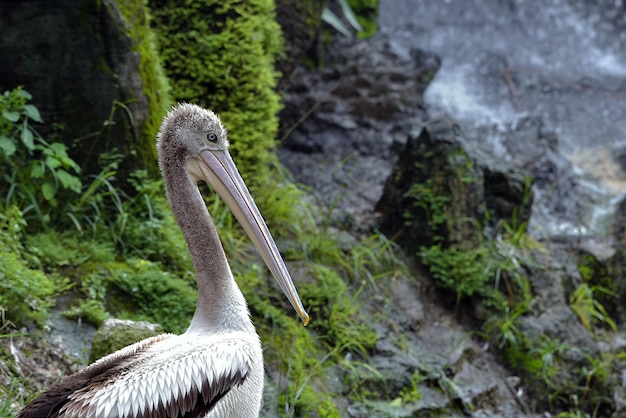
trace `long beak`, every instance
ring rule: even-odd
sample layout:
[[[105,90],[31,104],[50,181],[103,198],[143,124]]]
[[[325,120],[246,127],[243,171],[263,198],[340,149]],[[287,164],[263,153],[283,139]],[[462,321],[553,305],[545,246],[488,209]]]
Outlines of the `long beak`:
[[[199,164],[206,180],[226,203],[246,232],[252,241],[288,299],[302,320],[305,326],[309,323],[310,318],[303,306],[294,284],[267,226],[227,150],[211,151],[205,150],[200,152],[200,157],[206,166]]]

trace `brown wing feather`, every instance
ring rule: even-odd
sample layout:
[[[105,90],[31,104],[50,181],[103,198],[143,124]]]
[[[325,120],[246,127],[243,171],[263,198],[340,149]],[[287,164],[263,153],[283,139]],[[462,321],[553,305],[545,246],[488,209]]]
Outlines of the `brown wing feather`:
[[[163,334],[155,337],[149,338],[127,347],[101,359],[82,370],[65,378],[51,387],[36,398],[17,414],[16,418],[56,418],[63,405],[68,402],[68,397],[75,392],[85,387],[100,377],[107,375],[109,370],[121,367],[131,358],[152,344],[173,336],[173,334]]]

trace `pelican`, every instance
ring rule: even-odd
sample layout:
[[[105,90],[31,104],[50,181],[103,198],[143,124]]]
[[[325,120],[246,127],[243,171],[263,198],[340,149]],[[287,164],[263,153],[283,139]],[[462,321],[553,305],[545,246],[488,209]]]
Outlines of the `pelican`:
[[[306,325],[309,319],[275,243],[262,217],[230,156],[226,130],[215,113],[192,104],[178,104],[166,115],[157,136],[158,161],[164,180],[166,196],[185,238],[195,268],[198,292],[197,307],[188,329],[181,335],[165,334],[143,340],[109,355],[54,385],[35,399],[18,414],[18,418],[50,417],[117,418],[258,417],[261,406],[264,378],[264,369],[261,343],[253,325],[245,299],[234,279],[216,229],[198,189],[198,182],[205,181],[211,185],[232,211],[252,241],[293,307]]]

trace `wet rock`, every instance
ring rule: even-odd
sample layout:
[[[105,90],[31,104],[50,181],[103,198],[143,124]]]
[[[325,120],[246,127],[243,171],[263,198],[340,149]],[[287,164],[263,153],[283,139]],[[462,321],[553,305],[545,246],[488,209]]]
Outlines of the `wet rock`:
[[[408,0],[381,0],[379,24],[382,30],[406,48],[420,48],[432,51],[442,57],[442,65],[425,94],[425,100],[432,114],[445,113],[459,124],[473,145],[506,162],[514,161],[518,150],[525,154],[534,150],[536,142],[511,141],[519,123],[531,118],[540,122],[545,132],[554,132],[560,141],[551,149],[537,148],[537,172],[552,178],[544,183],[535,175],[535,203],[530,224],[532,233],[538,236],[602,234],[606,232],[603,213],[614,195],[626,187],[623,175],[608,182],[614,191],[597,190],[607,177],[613,177],[616,173],[603,157],[595,162],[595,155],[613,149],[615,144],[623,143],[626,130],[626,109],[623,105],[626,68],[623,53],[626,39],[623,35],[624,2],[572,0],[554,2],[545,7],[537,7],[538,2],[530,0],[466,2],[460,1],[414,3]],[[507,153],[505,147],[517,142],[516,153]]]
[[[612,234],[620,245],[624,247],[626,246],[626,194],[624,194],[616,199],[614,215],[613,222],[611,226],[611,230]]]
[[[465,137],[457,125],[445,118],[427,121],[419,134],[411,133],[396,165],[386,184],[384,193],[377,205],[377,210],[382,213],[381,230],[403,244],[413,254],[422,246],[431,246],[437,239],[445,246],[453,246],[463,249],[475,248],[482,239],[481,225],[494,227],[503,222],[516,228],[529,220],[533,201],[529,172],[523,167],[510,164],[506,165],[484,153],[477,151]],[[439,220],[433,218],[441,213],[445,215]]]
[[[431,246],[440,238],[445,246],[455,246],[465,249],[477,247],[481,235],[474,220],[483,218],[484,198],[483,176],[480,170],[466,152],[463,145],[464,141],[458,128],[446,120],[430,121],[427,126],[418,133],[410,134],[404,151],[386,184],[384,193],[376,208],[382,213],[381,229],[387,236],[392,236],[412,254],[416,253],[422,246]]]
[[[616,353],[620,349],[603,347],[597,334],[589,331],[570,305],[573,292],[586,281],[579,268],[586,259],[599,279],[610,269],[612,277],[621,277],[624,215],[618,213],[615,229],[618,243],[597,238],[606,230],[606,214],[596,211],[611,199],[586,172],[591,165],[615,172],[624,158],[617,152],[612,166],[595,159],[571,149],[623,139],[623,110],[618,103],[624,92],[623,65],[615,60],[601,62],[581,56],[565,27],[575,22],[588,23],[602,35],[596,39],[592,32],[580,31],[573,36],[605,58],[616,50],[605,43],[621,44],[615,35],[617,5],[607,3],[605,8],[576,0],[550,5],[547,15],[531,1],[426,3],[394,0],[393,5],[381,5],[381,27],[394,35],[385,47],[395,58],[411,57],[411,46],[426,46],[447,58],[422,98],[407,101],[409,89],[397,91],[392,83],[407,76],[406,69],[379,74],[382,83],[345,64],[325,70],[322,75],[304,75],[294,87],[293,94],[305,93],[305,100],[286,109],[286,128],[295,127],[280,153],[281,158],[298,156],[286,164],[298,180],[311,186],[332,207],[349,214],[345,226],[353,231],[376,224],[369,213],[375,196],[384,196],[379,207],[386,232],[406,237],[402,242],[409,255],[433,238],[428,236],[429,218],[415,203],[410,209],[419,212],[420,220],[412,230],[406,225],[405,210],[400,210],[407,191],[419,181],[443,185],[438,191],[455,202],[438,229],[449,243],[475,244],[483,233],[497,236],[505,222],[517,232],[529,231],[542,244],[523,256],[530,262],[522,268],[533,295],[526,312],[514,323],[522,340],[528,339],[535,347],[526,359],[505,361],[506,351],[474,342],[453,314],[431,303],[447,304],[427,280],[419,279],[420,284],[401,280],[389,282],[386,297],[373,298],[363,308],[379,337],[368,364],[381,374],[364,382],[367,398],[350,404],[346,410],[349,416],[416,416],[436,414],[443,408],[449,414],[495,417],[533,416],[533,412],[559,413],[546,399],[557,392],[568,394],[580,387],[581,370],[593,370],[593,363],[606,349]],[[618,405],[624,398],[613,376],[593,378],[586,399],[614,397]],[[436,133],[463,151],[463,158],[447,158],[441,147],[439,160],[415,144],[435,142]],[[538,359],[558,366],[548,385],[536,367]],[[464,218],[486,222],[486,230],[478,232],[452,220]],[[456,161],[471,167],[467,183],[449,167]],[[555,19],[566,26],[534,30],[544,19]],[[620,290],[613,304],[597,296],[614,314],[625,293]],[[530,32],[544,41],[531,40],[532,47],[519,49]],[[395,100],[371,99],[385,91]],[[380,44],[364,42],[377,55]],[[599,407],[602,413],[613,411],[608,402]],[[363,156],[371,160],[371,167],[351,163],[364,161]],[[407,103],[418,112],[402,114]],[[410,392],[416,375],[420,377],[416,391]],[[357,76],[344,78],[347,67]],[[380,175],[392,183],[383,188]],[[481,317],[478,306],[469,316]],[[581,410],[596,407],[579,402]],[[464,12],[450,17],[450,9]],[[476,29],[476,20],[488,23]],[[389,125],[384,115],[391,115],[393,123]],[[553,36],[563,41],[544,42]],[[607,15],[613,24],[601,23]],[[567,399],[558,405],[568,409]],[[554,62],[554,52],[563,60]],[[432,107],[424,112],[424,101]],[[411,398],[418,391],[422,399]]]
[[[419,78],[418,68],[436,68],[437,58],[425,53],[405,51],[383,37],[361,43],[359,48],[348,46],[344,59],[357,51],[356,64],[345,63],[319,72],[297,71],[280,124],[287,134],[278,155],[297,180],[311,186],[322,202],[333,208],[334,219],[346,220],[342,225],[353,233],[367,231],[375,224],[374,207],[382,196],[385,181],[389,178],[398,157],[406,158],[408,166],[425,158],[417,152],[411,154],[415,161],[403,155],[410,141],[432,133],[420,130],[426,125],[431,127],[444,144],[457,143],[457,150],[470,149],[462,133],[443,118],[429,122],[421,104],[421,89],[411,90]],[[336,368],[332,386],[339,395],[335,400],[351,417],[426,416],[445,412],[450,416],[463,416],[472,410],[480,416],[522,417],[531,415],[521,406],[527,401],[524,390],[507,383],[516,377],[499,365],[492,354],[472,338],[451,313],[440,307],[430,282],[422,283],[405,277],[382,281],[376,295],[363,295],[364,306],[361,310],[379,338],[363,370],[356,361],[350,368]],[[459,190],[466,186],[466,200],[462,199],[454,215],[481,213],[485,194],[489,196],[489,209],[503,217],[511,216],[519,202],[527,202],[523,170],[513,170],[493,159],[485,159],[481,170],[474,156],[459,152],[447,157],[453,165],[466,167],[476,179],[486,175],[490,183],[462,181],[471,177],[456,176]],[[352,399],[351,373],[359,373],[359,402]],[[477,241],[477,232],[466,222],[464,233],[457,233],[453,239],[460,242],[465,233]],[[390,103],[385,93],[401,105]],[[522,221],[529,214],[527,210],[521,212]],[[435,172],[440,165],[431,163]],[[453,198],[465,196],[459,191]],[[396,217],[399,228],[403,222]],[[388,59],[381,62],[380,55]]]
[[[369,370],[376,370],[375,374],[361,381],[359,402],[350,402],[346,408],[346,416],[400,417],[427,416],[443,414],[454,417],[476,416],[532,417],[520,404],[527,401],[524,393],[515,382],[515,377],[499,365],[486,346],[481,346],[439,305],[426,286],[408,278],[399,278],[379,288],[379,295],[388,295],[370,298],[363,308],[363,312],[379,338],[374,351],[367,362]],[[350,381],[348,375],[341,380]],[[339,385],[338,390],[347,390]],[[352,367],[358,370],[358,363]]]
[[[94,337],[91,351],[89,361],[91,363],[100,358],[117,350],[147,338],[163,333],[162,326],[143,321],[138,322],[113,318],[109,318],[104,323],[97,331]]]
[[[8,381],[8,387],[12,376],[25,376],[37,387],[44,388],[59,380],[63,377],[76,371],[81,367],[78,359],[72,356],[72,352],[68,348],[61,336],[50,334],[45,331],[38,335],[32,336],[26,333],[25,329],[18,333],[29,337],[18,336],[0,339],[1,368],[9,372],[3,380]]]
[[[411,126],[425,115],[421,97],[427,83],[439,64],[435,56],[421,51],[401,49],[382,36],[364,42],[340,40],[335,66],[317,71],[297,70],[286,93],[284,109],[281,113],[281,146],[278,151],[281,162],[289,169],[296,181],[310,186],[324,204],[333,209],[332,214],[351,229],[365,231],[372,228],[375,217],[372,207],[382,196],[383,185]]]
[[[285,46],[285,55],[279,58],[276,64],[277,70],[281,73],[281,77],[278,82],[277,90],[283,90],[288,84],[293,72],[299,63],[302,62],[307,52],[311,47],[316,37],[320,30],[322,12],[324,5],[324,0],[319,0],[304,2],[297,0],[276,0],[276,19],[282,29]]]

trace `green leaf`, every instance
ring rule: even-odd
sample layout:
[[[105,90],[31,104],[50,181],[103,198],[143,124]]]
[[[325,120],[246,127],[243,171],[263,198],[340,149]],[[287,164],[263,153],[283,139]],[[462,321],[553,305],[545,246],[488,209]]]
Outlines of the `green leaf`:
[[[61,183],[64,188],[68,188],[76,192],[80,192],[82,185],[78,177],[72,175],[66,171],[61,169],[56,172],[57,177]]]
[[[32,166],[30,174],[31,178],[41,178],[43,175],[45,171],[44,165],[40,162],[37,162]]]
[[[346,0],[338,0],[345,18],[357,32],[362,32],[363,30],[356,17],[352,9]]]
[[[18,121],[20,116],[19,112],[7,111],[3,111],[2,114],[3,117],[11,122],[16,122]]]
[[[46,165],[52,169],[54,170],[60,166],[61,166],[61,161],[55,157],[51,156],[48,156],[46,159]]]
[[[37,122],[43,123],[39,110],[33,105],[29,104],[26,104],[23,109],[25,115],[31,119]]]
[[[70,158],[66,156],[61,156],[59,157],[64,167],[69,167],[73,168],[76,173],[80,173],[80,168],[73,159]]]
[[[4,152],[6,156],[10,156],[15,153],[16,149],[16,147],[13,141],[9,138],[5,136],[0,136],[0,149]]]
[[[328,24],[341,33],[345,36],[351,38],[352,34],[349,29],[345,26],[339,17],[327,7],[324,7],[321,17],[324,22]]]
[[[62,169],[61,169],[56,172],[57,177],[61,183],[64,188],[68,188],[69,186],[72,181],[73,176],[66,171]]]
[[[32,95],[28,92],[27,91],[20,88],[20,89],[17,90],[17,94],[22,97],[28,100],[30,100],[32,99]]]
[[[67,155],[66,150],[66,148],[64,144],[56,142],[52,143],[51,143],[49,147],[53,150],[56,154]]]
[[[46,200],[51,201],[53,200],[56,194],[56,188],[53,183],[47,182],[43,184],[42,183],[41,190],[43,194],[43,195]]]
[[[27,148],[32,151],[35,147],[34,142],[34,136],[31,130],[26,127],[28,126],[24,126],[22,129],[21,138],[22,141]]]

